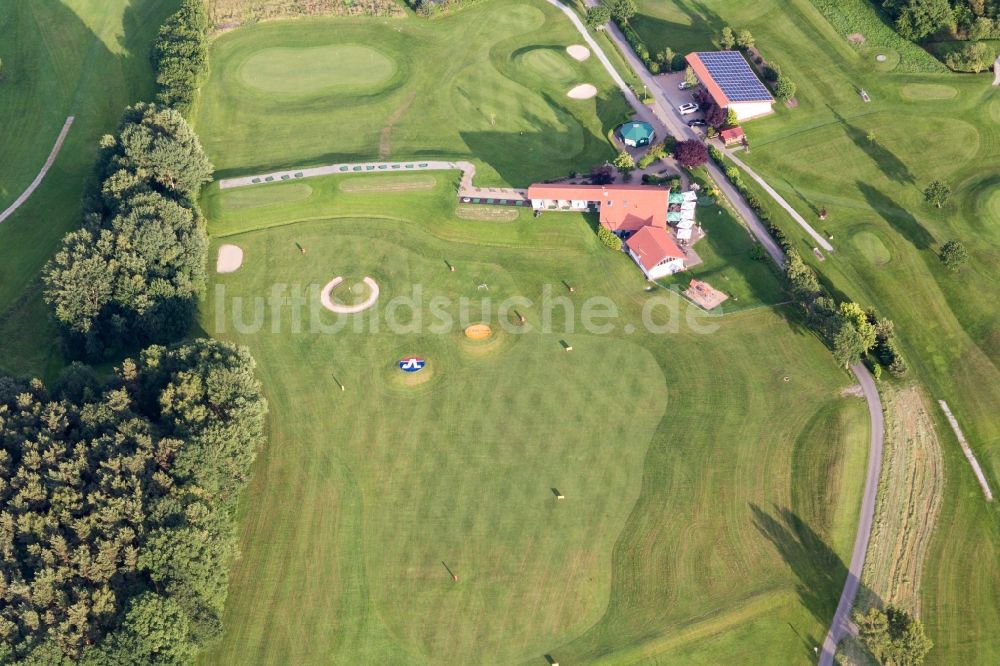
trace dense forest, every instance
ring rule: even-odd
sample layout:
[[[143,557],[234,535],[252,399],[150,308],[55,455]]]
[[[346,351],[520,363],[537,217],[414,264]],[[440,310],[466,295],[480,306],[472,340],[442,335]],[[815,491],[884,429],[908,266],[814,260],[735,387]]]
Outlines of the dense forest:
[[[882,0],[880,4],[888,12],[901,36],[913,40],[920,40],[944,31],[949,31],[955,38],[975,40],[1000,37],[1000,2],[995,0]],[[872,0],[878,4],[880,0]]]
[[[69,365],[52,385],[0,376],[0,664],[187,665],[207,642],[220,634],[230,566],[237,549],[234,506],[263,440],[266,404],[247,349],[203,338],[170,347],[146,344],[175,342],[190,335],[198,297],[204,289],[208,239],[195,198],[214,171],[184,115],[207,64],[205,9],[201,0],[185,0],[160,32],[154,51],[162,104],[140,103],[126,109],[115,134],[104,136],[83,203],[82,228],[66,235],[60,249],[43,271],[44,295],[61,332],[67,356],[121,361],[110,380],[80,362]]]
[[[174,341],[186,333],[192,323],[197,299],[204,288],[207,236],[195,199],[202,185],[211,180],[212,168],[195,133],[177,110],[142,102],[125,110],[116,135],[103,137],[91,193],[85,198],[83,228],[65,236],[62,247],[44,271],[45,299],[53,308],[70,357],[106,358],[127,345]]]
[[[112,382],[100,383],[87,366],[72,364],[49,390],[39,381],[23,382],[0,377],[0,663],[177,664],[190,662],[200,645],[220,633],[229,564],[237,549],[232,507],[262,441],[266,405],[253,373],[254,363],[245,349],[211,340],[200,340],[173,348],[154,346],[122,364]]]

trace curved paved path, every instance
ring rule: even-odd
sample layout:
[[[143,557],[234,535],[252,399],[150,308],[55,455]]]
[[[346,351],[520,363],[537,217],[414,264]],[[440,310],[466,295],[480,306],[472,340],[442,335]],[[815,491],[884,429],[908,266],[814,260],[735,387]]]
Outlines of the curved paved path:
[[[850,367],[861,385],[870,412],[871,426],[868,468],[857,534],[845,585],[828,634],[824,642],[820,659],[821,666],[832,666],[837,644],[851,628],[850,616],[860,583],[864,562],[870,539],[882,462],[884,435],[884,422],[881,401],[873,378],[864,365],[860,363]],[[659,83],[636,56],[616,25],[609,23],[605,28],[630,66],[651,91],[661,91],[660,96],[654,95],[654,104],[648,107],[640,102],[613,68],[605,55],[576,14],[557,0],[546,0],[551,4],[559,8],[569,17],[619,86],[639,117],[653,124],[658,133],[666,129],[678,139],[699,139],[675,113],[666,114],[658,98],[664,95]],[[784,266],[784,255],[757,216],[746,204],[744,199],[714,163],[710,161],[707,165],[712,178],[748,223],[751,230],[779,266]],[[785,201],[776,193],[769,190],[779,203]],[[587,0],[588,5],[596,5],[598,0]],[[825,239],[821,245],[826,249]]]
[[[643,104],[623,79],[575,12],[557,0],[546,0],[552,5],[560,9],[572,22],[619,88],[639,119],[649,123],[653,126],[658,136],[669,134],[680,140],[701,140],[672,109],[664,109],[656,91],[661,90],[658,82],[648,71],[632,50],[616,25],[609,23],[604,27],[628,65],[652,94],[653,101],[651,105]],[[705,165],[711,178],[771,258],[779,267],[783,267],[785,262],[784,253],[771,236],[763,223],[717,165],[711,160]],[[589,7],[598,4],[597,0],[586,0]]]
[[[66,120],[62,129],[47,159],[39,173],[25,191],[5,210],[0,215],[0,224],[11,216],[20,206],[24,204],[27,200],[41,184],[57,157],[61,149],[71,127],[75,120],[75,116],[69,116]]]
[[[845,584],[832,622],[823,644],[819,662],[820,666],[833,666],[837,645],[846,634],[852,632],[851,614],[860,583],[871,534],[882,463],[884,436],[884,421],[881,401],[873,378],[865,366],[859,363],[851,367],[861,386],[869,408],[871,423],[869,457],[864,492],[856,538]]]

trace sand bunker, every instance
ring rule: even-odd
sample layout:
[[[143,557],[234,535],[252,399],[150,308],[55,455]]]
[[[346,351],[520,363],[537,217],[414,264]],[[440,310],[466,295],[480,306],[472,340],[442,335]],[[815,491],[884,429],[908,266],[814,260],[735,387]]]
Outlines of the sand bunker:
[[[597,91],[596,87],[590,84],[582,84],[575,87],[568,92],[567,96],[573,99],[589,99],[594,97],[597,95]]]
[[[590,57],[591,53],[587,47],[577,44],[567,46],[566,52],[573,58],[578,61],[585,61]]]
[[[338,276],[329,282],[324,288],[321,293],[320,298],[322,304],[326,309],[339,314],[353,314],[361,312],[373,306],[379,297],[379,288],[376,282],[370,277],[366,277],[362,280],[369,288],[371,293],[368,299],[361,303],[353,306],[348,306],[335,303],[331,300],[331,294],[334,289],[343,282],[343,278]]]
[[[243,251],[240,247],[229,244],[220,246],[217,261],[217,273],[231,273],[236,271],[242,266],[244,255]]]

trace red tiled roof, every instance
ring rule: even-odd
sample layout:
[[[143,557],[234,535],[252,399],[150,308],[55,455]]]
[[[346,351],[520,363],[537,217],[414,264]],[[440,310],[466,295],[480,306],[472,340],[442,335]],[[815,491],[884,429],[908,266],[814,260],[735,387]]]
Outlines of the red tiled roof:
[[[671,258],[684,258],[685,255],[665,230],[652,227],[644,227],[628,239],[626,245],[637,257],[639,262],[647,271],[651,270],[664,259]]]
[[[744,131],[741,126],[727,129],[721,131],[720,135],[723,140],[727,144],[731,142],[741,140],[745,135]]]
[[[722,108],[726,108],[730,105],[730,100],[716,82],[700,59],[698,53],[692,53],[686,56],[686,60],[693,70],[699,80],[709,93],[717,105]]]
[[[647,226],[666,228],[669,190],[664,188],[634,185],[573,185],[543,184],[530,186],[528,192],[529,199],[566,200],[586,200],[600,204],[600,223],[611,231],[636,231]]]

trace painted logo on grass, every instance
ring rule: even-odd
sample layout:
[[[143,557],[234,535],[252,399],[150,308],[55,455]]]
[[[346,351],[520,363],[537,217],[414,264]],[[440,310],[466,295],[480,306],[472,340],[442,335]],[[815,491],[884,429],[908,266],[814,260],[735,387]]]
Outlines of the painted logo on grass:
[[[402,372],[413,373],[418,372],[424,368],[426,364],[425,358],[414,356],[403,357],[399,362],[399,367]]]

